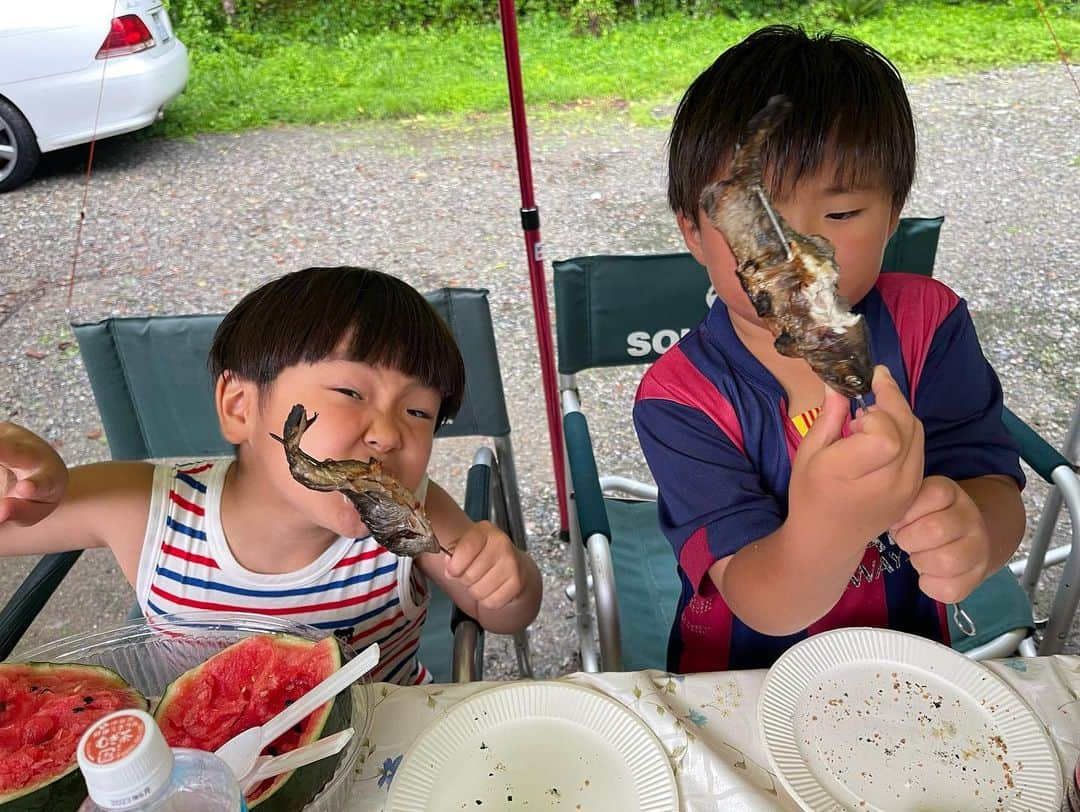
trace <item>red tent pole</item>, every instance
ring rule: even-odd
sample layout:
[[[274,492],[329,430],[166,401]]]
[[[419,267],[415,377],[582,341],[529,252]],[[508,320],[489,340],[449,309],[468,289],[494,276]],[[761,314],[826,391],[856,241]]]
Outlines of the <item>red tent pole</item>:
[[[535,204],[519,52],[514,0],[500,0],[500,13],[512,119],[522,204],[520,210],[528,261],[530,282],[550,440],[559,507],[561,530],[566,531],[568,526],[566,514],[566,488],[561,421],[551,328],[547,299],[540,230],[539,212]]]

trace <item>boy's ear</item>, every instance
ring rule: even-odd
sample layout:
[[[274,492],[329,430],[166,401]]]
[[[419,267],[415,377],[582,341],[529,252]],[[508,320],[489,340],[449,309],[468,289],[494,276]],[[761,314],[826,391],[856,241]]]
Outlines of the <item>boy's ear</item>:
[[[891,211],[891,219],[890,219],[888,235],[890,239],[895,233],[897,229],[901,212],[900,208],[894,206]]]
[[[258,386],[253,382],[240,378],[228,370],[218,377],[215,387],[215,403],[221,431],[224,438],[232,444],[238,445],[248,438],[258,406]]]
[[[702,266],[706,265],[701,243],[701,235],[699,227],[695,220],[683,213],[679,213],[676,217],[678,226],[689,251]]]

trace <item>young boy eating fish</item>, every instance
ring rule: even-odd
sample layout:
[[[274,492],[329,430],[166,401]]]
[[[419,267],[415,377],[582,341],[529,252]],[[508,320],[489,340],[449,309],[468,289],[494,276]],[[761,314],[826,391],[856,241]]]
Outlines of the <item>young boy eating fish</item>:
[[[485,628],[502,634],[521,630],[537,615],[542,586],[536,565],[490,522],[474,523],[426,474],[436,428],[457,412],[464,388],[464,365],[452,335],[425,299],[416,290],[392,276],[359,268],[308,268],[272,281],[248,294],[226,315],[215,335],[209,358],[222,436],[237,447],[235,457],[166,465],[143,462],[103,462],[69,469],[46,442],[21,426],[0,423],[0,466],[15,474],[0,502],[0,555],[34,554],[108,546],[134,590],[146,617],[170,612],[216,610],[271,614],[331,631],[359,648],[378,641],[383,655],[372,678],[406,684],[431,680],[416,654],[431,580]],[[303,437],[303,451],[317,460],[363,460],[384,475],[381,488],[363,487],[387,505],[396,494],[415,494],[439,543],[450,552],[422,552],[414,559],[395,555],[368,532],[354,503],[341,493],[313,491],[293,478],[283,443],[277,438],[297,403],[319,416]]]
[[[668,668],[680,672],[767,667],[789,646],[815,632],[847,626],[885,626],[949,643],[946,605],[962,600],[1009,559],[1021,539],[1024,523],[1018,450],[1003,425],[999,380],[983,356],[964,301],[939,281],[902,273],[880,274],[881,260],[915,176],[915,137],[911,111],[899,74],[882,54],[854,39],[772,25],[725,51],[687,90],[675,115],[670,140],[668,197],[689,250],[705,266],[718,297],[705,319],[649,369],[639,387],[634,415],[638,436],[659,488],[659,521],[677,556],[683,589],[669,646]],[[857,409],[850,399],[871,394],[875,405]]]

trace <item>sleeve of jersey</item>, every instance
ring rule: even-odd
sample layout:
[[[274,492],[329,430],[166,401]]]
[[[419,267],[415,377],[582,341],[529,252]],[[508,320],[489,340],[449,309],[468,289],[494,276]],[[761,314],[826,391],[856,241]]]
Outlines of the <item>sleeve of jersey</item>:
[[[776,530],[783,522],[781,511],[775,499],[764,491],[759,477],[746,457],[712,419],[697,409],[677,402],[661,399],[641,399],[634,407],[635,427],[647,461],[658,487],[658,511],[661,530],[670,542],[681,567],[697,591],[707,593],[715,589],[710,582],[702,582],[712,564]]]
[[[993,474],[1011,476],[1022,488],[1026,482],[1019,463],[1019,448],[1002,423],[1003,394],[997,375],[983,355],[971,318],[963,301],[959,301],[935,332],[916,390],[914,411],[923,423],[925,434],[925,466],[927,475],[942,475],[957,480]]]

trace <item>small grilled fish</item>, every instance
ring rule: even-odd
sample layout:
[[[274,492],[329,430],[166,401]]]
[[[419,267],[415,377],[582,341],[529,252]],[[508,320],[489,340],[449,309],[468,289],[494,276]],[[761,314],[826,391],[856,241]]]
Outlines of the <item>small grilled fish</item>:
[[[339,491],[351,501],[372,534],[385,548],[396,555],[414,557],[422,553],[449,552],[440,545],[420,503],[408,488],[382,469],[381,463],[373,457],[367,462],[356,460],[316,460],[300,448],[301,437],[317,418],[317,414],[308,418],[303,404],[295,404],[284,423],[283,436],[270,435],[283,444],[293,479],[315,491]]]
[[[724,235],[738,263],[736,273],[756,311],[773,334],[777,351],[786,356],[803,358],[831,388],[853,399],[869,394],[873,368],[865,319],[851,312],[837,289],[839,276],[832,244],[819,235],[804,236],[792,229],[772,207],[764,190],[760,153],[765,142],[791,110],[791,103],[783,96],[774,96],[747,124],[747,134],[736,151],[730,178],[707,185],[701,196],[701,205],[714,226]]]

